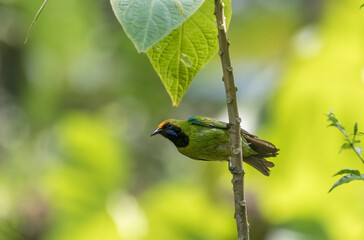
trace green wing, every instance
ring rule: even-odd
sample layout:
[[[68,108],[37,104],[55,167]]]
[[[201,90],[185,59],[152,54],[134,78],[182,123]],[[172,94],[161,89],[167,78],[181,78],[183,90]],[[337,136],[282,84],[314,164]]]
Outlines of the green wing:
[[[223,122],[209,117],[201,116],[196,116],[189,118],[188,121],[190,124],[195,125],[211,128],[226,129],[230,129],[228,128],[232,125],[229,123]],[[244,137],[247,135],[254,138],[258,138],[255,135],[251,134],[245,130],[243,129],[241,129],[241,133]]]
[[[230,125],[230,124],[211,118],[202,116],[196,116],[188,119],[188,122],[194,125],[202,126],[210,128],[228,129]]]

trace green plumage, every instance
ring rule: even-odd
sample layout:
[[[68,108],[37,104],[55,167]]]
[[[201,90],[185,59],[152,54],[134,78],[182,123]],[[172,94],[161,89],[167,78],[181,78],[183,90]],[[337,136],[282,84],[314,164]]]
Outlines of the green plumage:
[[[181,120],[169,119],[160,124],[157,129],[152,135],[160,134],[172,141],[176,146],[179,152],[193,159],[211,161],[218,161],[229,160],[231,155],[228,132],[229,124],[207,117],[196,116],[186,120]],[[242,149],[244,162],[246,162],[261,172],[265,175],[269,175],[269,168],[275,165],[271,162],[264,159],[267,157],[272,157],[277,155],[278,150],[273,144],[258,138],[242,129]]]

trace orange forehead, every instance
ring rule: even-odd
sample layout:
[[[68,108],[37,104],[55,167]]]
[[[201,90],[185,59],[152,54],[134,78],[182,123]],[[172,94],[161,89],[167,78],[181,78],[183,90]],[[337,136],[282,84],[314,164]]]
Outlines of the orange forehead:
[[[162,129],[161,128],[168,122],[167,120],[163,122],[158,125],[158,128]]]

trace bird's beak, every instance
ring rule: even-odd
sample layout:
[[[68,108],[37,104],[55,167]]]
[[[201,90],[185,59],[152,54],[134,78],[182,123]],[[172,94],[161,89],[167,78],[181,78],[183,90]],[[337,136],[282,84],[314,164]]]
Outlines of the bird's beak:
[[[150,135],[153,136],[160,133],[162,130],[163,129],[158,128]]]

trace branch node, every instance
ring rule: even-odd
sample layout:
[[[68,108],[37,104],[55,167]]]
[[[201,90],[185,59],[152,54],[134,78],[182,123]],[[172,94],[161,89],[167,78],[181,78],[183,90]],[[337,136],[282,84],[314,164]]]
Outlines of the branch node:
[[[233,70],[233,67],[230,66],[226,69],[230,72],[234,71]]]
[[[231,97],[227,97],[227,103],[230,104],[233,100]]]
[[[237,154],[236,155],[240,154],[241,150],[239,148],[235,148],[233,151],[233,154]]]
[[[242,123],[240,122],[242,121],[240,117],[237,117],[236,120],[238,123]]]
[[[230,168],[229,171],[230,169],[231,174],[233,174],[233,176],[238,175],[245,174],[245,170],[236,170],[235,166],[234,168]],[[232,181],[233,184],[237,182],[239,180],[237,180],[233,178]]]
[[[239,205],[240,203],[240,206],[245,207],[246,206],[246,202],[247,201],[244,200],[240,201]]]
[[[218,53],[219,56],[222,56],[223,54],[223,50],[221,48]]]

